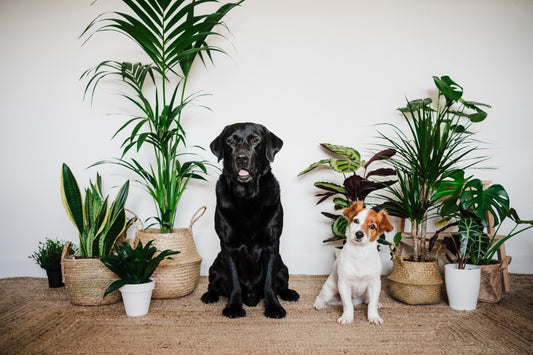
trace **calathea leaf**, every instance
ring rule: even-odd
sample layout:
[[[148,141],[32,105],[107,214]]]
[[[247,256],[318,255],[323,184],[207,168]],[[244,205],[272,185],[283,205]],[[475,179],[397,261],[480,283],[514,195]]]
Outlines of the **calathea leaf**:
[[[341,173],[348,173],[357,171],[361,166],[361,162],[359,161],[343,160],[339,160],[331,159],[329,162],[330,167],[335,171]]]
[[[350,147],[347,147],[339,145],[335,145],[327,143],[322,143],[321,146],[328,151],[329,151],[338,155],[355,163],[358,162],[360,163],[361,159],[360,153],[356,150]]]

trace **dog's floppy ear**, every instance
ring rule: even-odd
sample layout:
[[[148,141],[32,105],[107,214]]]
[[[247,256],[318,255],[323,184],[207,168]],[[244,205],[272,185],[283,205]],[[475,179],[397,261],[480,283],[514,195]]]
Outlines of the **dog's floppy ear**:
[[[360,211],[364,209],[364,202],[362,201],[357,201],[354,203],[349,207],[345,209],[344,208],[343,215],[349,220],[350,220],[357,215]]]
[[[228,127],[226,126],[223,130],[210,144],[210,148],[212,152],[217,158],[219,162],[223,158],[224,152],[224,143],[225,137]]]
[[[381,210],[378,214],[379,222],[379,227],[382,232],[389,232],[393,230],[393,226],[390,220],[386,211],[385,210]]]
[[[281,139],[264,127],[263,126],[264,129],[266,141],[266,148],[265,146],[266,153],[266,157],[268,161],[272,162],[274,161],[274,157],[277,152],[279,152],[283,145],[283,141]]]

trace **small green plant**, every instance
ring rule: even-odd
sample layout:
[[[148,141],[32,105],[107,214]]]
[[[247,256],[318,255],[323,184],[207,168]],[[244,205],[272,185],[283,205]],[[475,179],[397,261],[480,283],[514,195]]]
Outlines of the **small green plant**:
[[[83,199],[77,182],[72,172],[67,164],[63,164],[61,175],[61,195],[63,204],[68,216],[79,232],[79,254],[83,257],[97,257],[109,254],[115,246],[118,239],[134,221],[127,218],[124,206],[128,195],[129,187],[129,181],[126,181],[119,191],[116,198],[108,209],[108,196],[104,197],[102,193],[102,181],[101,177],[97,172],[96,183],[90,182],[90,187],[85,190],[85,198]]]
[[[158,249],[152,245],[153,239],[143,247],[141,240],[134,249],[127,241],[116,247],[116,254],[107,255],[99,258],[111,271],[117,275],[120,279],[112,283],[105,292],[104,296],[118,289],[127,284],[139,284],[147,282],[162,260],[167,259],[173,259],[169,256],[180,252],[167,249],[154,256]]]
[[[340,173],[344,178],[342,185],[331,182],[325,182],[321,181],[314,183],[314,186],[323,191],[316,194],[319,198],[318,204],[332,197],[335,209],[342,209],[350,206],[357,201],[363,201],[370,193],[394,184],[396,180],[381,181],[375,177],[390,177],[396,175],[396,170],[389,168],[378,168],[370,171],[369,167],[373,162],[387,160],[391,158],[396,152],[392,149],[388,149],[375,154],[368,162],[363,161],[359,152],[353,148],[344,146],[324,143],[319,145],[329,154],[333,156],[333,158],[323,159],[313,163],[297,175],[300,176],[309,172],[321,166],[327,166],[336,173]],[[328,242],[343,239],[345,238],[345,232],[348,222],[342,214],[334,214],[326,212],[322,212],[323,215],[333,220],[332,225],[333,236],[323,241]]]
[[[38,241],[38,248],[29,258],[33,259],[41,268],[49,272],[61,271],[61,255],[64,247],[64,243],[58,240],[53,239],[45,238],[45,241]]]

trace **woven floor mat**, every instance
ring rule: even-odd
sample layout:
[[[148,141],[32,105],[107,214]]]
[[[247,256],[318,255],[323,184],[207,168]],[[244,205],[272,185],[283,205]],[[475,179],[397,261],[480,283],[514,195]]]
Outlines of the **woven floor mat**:
[[[443,299],[438,304],[426,306],[411,306],[395,301],[389,297],[387,279],[383,279],[380,316],[386,321],[382,326],[369,325],[366,319],[366,305],[356,306],[354,324],[340,325],[335,322],[341,312],[341,307],[330,307],[320,311],[313,310],[312,305],[326,277],[295,275],[290,276],[290,286],[298,291],[302,297],[296,303],[281,301],[287,312],[287,317],[280,320],[269,319],[263,316],[263,306],[244,307],[247,313],[245,318],[229,319],[221,315],[226,299],[207,306],[199,300],[207,285],[207,278],[202,276],[198,287],[190,296],[174,299],[153,299],[148,315],[135,318],[126,317],[122,302],[101,306],[72,306],[63,288],[50,290],[45,279],[33,278],[14,278],[0,279],[0,354],[70,354],[74,353],[89,354],[146,354],[157,353],[180,354],[291,354],[368,353],[451,354],[524,354],[533,352],[533,275],[521,275],[511,274],[511,289],[498,304],[479,303],[476,311],[453,311]]]

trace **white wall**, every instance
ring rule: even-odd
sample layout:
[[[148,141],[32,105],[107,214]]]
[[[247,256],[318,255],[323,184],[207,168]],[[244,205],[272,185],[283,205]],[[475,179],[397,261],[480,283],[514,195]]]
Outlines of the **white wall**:
[[[206,70],[198,62],[189,85],[191,91],[202,89],[214,96],[201,99],[214,111],[193,110],[184,121],[191,143],[206,147],[225,125],[238,121],[256,121],[264,124],[286,142],[272,167],[281,185],[286,218],[281,252],[292,274],[327,274],[333,259],[332,247],[320,242],[329,236],[329,221],[319,214],[329,205],[315,205],[313,182],[333,177],[326,171],[298,178],[296,174],[310,163],[326,156],[317,146],[321,141],[353,146],[367,158],[377,142],[375,124],[383,122],[403,123],[395,108],[404,105],[405,97],[416,98],[429,94],[433,86],[431,75],[449,75],[464,87],[466,98],[491,104],[488,119],[479,126],[479,138],[489,143],[490,164],[495,170],[475,171],[479,177],[503,184],[510,193],[512,204],[524,218],[531,218],[533,164],[529,150],[533,118],[529,103],[533,95],[533,2],[528,0],[367,1],[352,0],[309,1],[305,0],[249,0],[227,18],[230,42],[219,42],[231,55],[215,57],[215,66],[209,65]],[[77,240],[76,231],[67,218],[60,201],[59,180],[61,162],[68,162],[83,186],[97,173],[95,168],[84,170],[94,161],[119,155],[119,141],[109,139],[125,118],[105,114],[127,110],[111,92],[99,91],[94,106],[82,101],[83,85],[78,79],[84,70],[105,59],[131,60],[139,54],[128,41],[111,34],[100,34],[82,47],[78,35],[97,14],[122,7],[119,0],[94,1],[48,0],[5,0],[0,3],[0,145],[0,228],[0,277],[46,275],[28,257],[44,237]],[[206,273],[220,246],[213,226],[215,174],[205,183],[194,183],[182,201],[177,226],[186,226],[195,210],[205,204],[209,209],[193,228],[199,252],[203,256],[202,273]],[[518,236],[506,243],[508,254],[513,256],[510,272],[533,273],[533,230]],[[151,201],[137,188],[132,188],[128,205],[144,219],[154,213]],[[99,167],[106,190],[126,179],[125,172],[114,166]],[[207,150],[204,158],[217,161]]]

